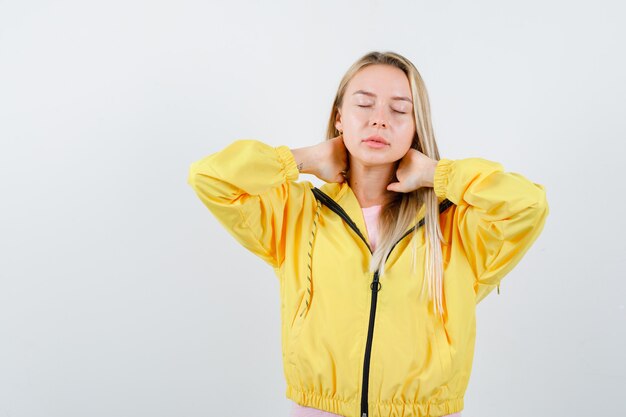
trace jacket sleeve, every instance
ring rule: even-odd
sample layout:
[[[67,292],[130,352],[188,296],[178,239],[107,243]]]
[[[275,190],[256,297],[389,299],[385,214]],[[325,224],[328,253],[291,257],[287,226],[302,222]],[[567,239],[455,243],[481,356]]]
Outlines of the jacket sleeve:
[[[499,284],[501,280],[521,259],[542,232],[549,210],[544,186],[532,182],[518,173],[505,172],[501,164],[480,158],[472,158],[453,160],[443,158],[438,161],[435,171],[434,182],[434,191],[437,196],[451,201],[457,206],[453,220],[459,234],[464,251],[474,273],[475,282],[476,304],[480,301]]]
[[[191,164],[187,180],[202,202],[230,234],[247,249],[275,268],[279,267],[284,258],[285,250],[284,234],[286,225],[286,215],[293,186],[300,183],[293,183],[299,175],[295,159],[289,147],[285,146],[274,147],[254,139],[241,139],[235,141],[226,147]]]

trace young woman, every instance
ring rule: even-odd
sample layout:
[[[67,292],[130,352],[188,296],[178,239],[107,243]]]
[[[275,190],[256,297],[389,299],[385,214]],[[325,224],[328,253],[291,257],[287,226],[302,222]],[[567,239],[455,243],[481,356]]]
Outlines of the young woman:
[[[516,173],[505,172],[499,163],[480,158],[440,159],[433,131],[426,88],[414,64],[397,53],[370,52],[353,64],[341,81],[331,111],[325,142],[293,150],[285,145],[274,147],[255,139],[241,139],[191,165],[188,181],[204,204],[239,243],[273,267],[280,283],[283,365],[287,385],[286,396],[294,402],[292,416],[403,417],[460,416],[471,371],[475,340],[475,307],[502,279],[521,259],[541,233],[549,211],[544,187]],[[325,182],[319,189],[308,181],[296,181],[300,173],[311,173]]]

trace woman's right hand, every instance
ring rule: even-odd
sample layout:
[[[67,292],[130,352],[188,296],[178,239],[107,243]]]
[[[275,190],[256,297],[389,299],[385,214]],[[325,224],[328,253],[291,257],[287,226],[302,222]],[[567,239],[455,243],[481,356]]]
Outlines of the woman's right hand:
[[[348,168],[348,152],[343,141],[343,136],[341,135],[324,141],[314,146],[319,147],[319,154],[322,156],[319,158],[317,172],[316,176],[324,181],[338,183],[345,181],[345,177],[343,175]]]
[[[312,146],[302,148],[292,149],[298,168],[301,173],[308,173],[312,174],[326,182],[337,183],[345,182],[345,178],[342,173],[348,169],[348,152],[343,141],[343,136],[340,135]]]

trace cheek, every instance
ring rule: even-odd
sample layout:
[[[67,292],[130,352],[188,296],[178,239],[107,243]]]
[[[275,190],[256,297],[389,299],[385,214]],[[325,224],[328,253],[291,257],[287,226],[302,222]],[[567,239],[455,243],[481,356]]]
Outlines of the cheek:
[[[363,115],[359,115],[358,113],[350,112],[345,112],[347,113],[342,116],[344,126],[349,128],[352,127],[360,126],[363,122],[364,118]]]
[[[407,147],[397,147],[395,148],[393,153],[392,154],[392,159],[395,161],[402,159],[405,156],[409,149],[408,145]]]
[[[412,118],[406,118],[406,120],[403,120],[398,126],[399,129],[407,133],[416,131],[415,130],[415,124]]]
[[[397,143],[395,148],[394,151],[394,158],[401,159],[411,148],[413,136],[413,132],[410,132],[410,133],[403,137],[402,140]]]
[[[401,143],[402,141],[402,146],[407,148],[408,149],[411,145],[415,136],[416,130],[413,122],[412,121],[408,123],[401,129],[403,133],[400,133],[400,137],[402,138]]]
[[[396,127],[397,127],[399,131],[405,132],[405,134],[409,134],[409,132],[414,132],[416,128],[415,123],[412,117],[405,116],[398,120],[396,120]]]
[[[350,134],[344,131],[344,140],[343,138],[344,145],[347,150],[350,154],[354,154],[357,146],[358,146],[357,140],[352,138]]]

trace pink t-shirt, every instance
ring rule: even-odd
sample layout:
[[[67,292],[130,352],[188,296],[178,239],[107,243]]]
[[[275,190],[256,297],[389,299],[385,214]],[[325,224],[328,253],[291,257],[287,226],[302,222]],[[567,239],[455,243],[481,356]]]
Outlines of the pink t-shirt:
[[[372,251],[376,250],[375,249],[378,236],[378,219],[382,206],[383,205],[376,205],[365,208],[362,208],[362,210],[367,229],[367,233]]]
[[[376,250],[375,249],[378,236],[378,219],[382,205],[375,205],[366,208],[362,208],[362,210],[366,224],[369,241],[372,251]],[[314,408],[302,406],[292,400],[292,408],[290,417],[342,417],[339,415]],[[461,417],[461,412],[450,414],[442,417]]]

